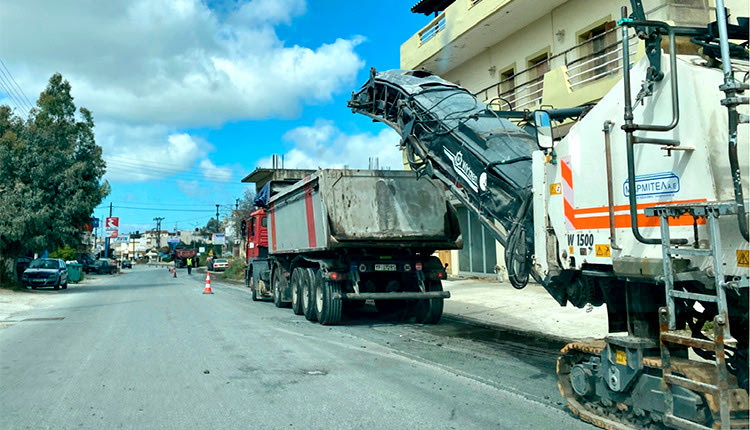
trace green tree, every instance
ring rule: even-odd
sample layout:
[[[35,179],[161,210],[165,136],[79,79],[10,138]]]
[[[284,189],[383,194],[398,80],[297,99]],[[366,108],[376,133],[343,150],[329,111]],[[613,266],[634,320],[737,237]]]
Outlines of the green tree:
[[[93,210],[109,192],[109,183],[101,182],[106,166],[102,156],[102,149],[95,142],[93,117],[89,110],[80,107],[77,116],[70,85],[59,73],[50,78],[49,83],[25,121],[13,114],[9,106],[0,106],[0,229],[0,281],[15,278],[15,260],[21,253],[56,249],[64,244],[77,247],[80,243],[83,226],[90,221]]]
[[[255,209],[253,203],[256,194],[251,189],[245,189],[243,196],[239,201],[238,208],[232,211],[231,219],[231,223],[237,239],[243,239],[242,230],[242,221],[248,218]]]
[[[202,230],[205,233],[211,234],[212,233],[219,233],[220,231],[220,224],[217,220],[217,219],[213,217],[211,218],[210,218],[206,225]]]

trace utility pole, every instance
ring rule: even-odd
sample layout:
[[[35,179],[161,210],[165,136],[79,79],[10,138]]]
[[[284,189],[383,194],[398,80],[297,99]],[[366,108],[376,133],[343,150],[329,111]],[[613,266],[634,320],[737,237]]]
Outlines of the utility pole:
[[[161,217],[157,217],[153,219],[156,221],[157,249],[157,253],[159,252],[160,248],[160,235],[161,221],[165,218]]]
[[[105,239],[105,258],[109,259],[109,244],[110,240],[108,235]],[[110,202],[109,215],[109,217],[112,217],[113,209],[113,204],[114,203]]]
[[[219,217],[219,204],[216,204],[216,211],[217,229],[217,234],[220,230]]]

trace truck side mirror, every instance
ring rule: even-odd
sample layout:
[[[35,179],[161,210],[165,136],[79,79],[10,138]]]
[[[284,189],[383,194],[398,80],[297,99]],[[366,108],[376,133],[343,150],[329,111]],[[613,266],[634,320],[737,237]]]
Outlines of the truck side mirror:
[[[548,111],[538,110],[533,114],[538,146],[543,149],[549,149],[553,147],[553,137],[551,121]]]

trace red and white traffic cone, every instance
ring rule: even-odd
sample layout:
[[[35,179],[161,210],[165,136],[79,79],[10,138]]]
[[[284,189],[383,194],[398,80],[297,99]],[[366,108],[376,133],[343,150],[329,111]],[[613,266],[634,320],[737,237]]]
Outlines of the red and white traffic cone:
[[[174,268],[172,269],[173,277],[175,278],[177,277],[177,273],[176,268]]]
[[[210,283],[210,273],[207,272],[207,274],[205,286],[203,293],[204,294],[213,294]]]

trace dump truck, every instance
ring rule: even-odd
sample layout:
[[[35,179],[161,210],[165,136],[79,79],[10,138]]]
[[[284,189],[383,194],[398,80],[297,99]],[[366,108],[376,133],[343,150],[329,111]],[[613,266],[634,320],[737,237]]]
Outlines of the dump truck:
[[[723,2],[716,0],[717,21],[705,27],[683,27],[646,19],[641,1],[632,0],[633,14],[622,8],[621,81],[594,106],[523,111],[488,106],[466,89],[423,70],[374,72],[347,104],[353,111],[390,126],[401,135],[401,146],[416,178],[425,176],[439,180],[503,244],[510,283],[520,290],[533,277],[563,306],[606,306],[610,335],[601,340],[573,342],[564,347],[557,362],[558,386],[571,411],[585,420],[606,429],[675,427],[681,429],[748,428],[748,291],[749,287],[748,214],[748,18],[737,18],[738,25],[729,25]],[[646,56],[638,62],[630,56],[630,38],[634,34],[644,41]],[[693,43],[703,56],[683,54],[686,46],[677,47],[677,39]],[[562,139],[553,133],[553,123],[573,125]]]
[[[441,319],[444,299],[450,297],[449,292],[443,291],[441,281],[446,278],[445,268],[434,254],[435,250],[460,248],[461,238],[457,215],[453,207],[447,200],[443,187],[430,180],[414,181],[412,172],[398,171],[327,169],[318,171],[293,184],[277,188],[272,180],[263,188],[255,202],[261,209],[254,211],[246,222],[248,258],[246,281],[254,301],[269,297],[277,307],[291,306],[294,313],[326,325],[340,322],[343,305],[359,306],[372,299],[379,310],[386,312],[407,311],[420,323],[435,324]]]
[[[187,266],[187,258],[195,258],[197,251],[193,248],[175,248],[172,253],[171,257],[174,263],[175,267],[181,268]]]

